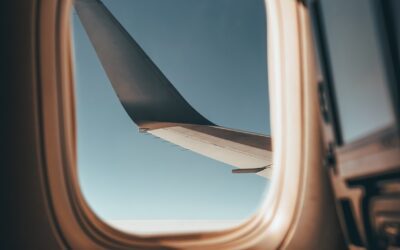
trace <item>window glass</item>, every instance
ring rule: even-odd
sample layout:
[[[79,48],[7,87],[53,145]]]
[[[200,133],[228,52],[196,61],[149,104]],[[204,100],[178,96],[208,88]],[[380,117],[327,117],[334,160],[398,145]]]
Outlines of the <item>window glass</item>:
[[[333,81],[336,93],[337,102],[343,140],[346,144],[369,134],[388,127],[394,122],[394,118],[388,89],[389,85],[379,38],[380,34],[377,27],[372,5],[372,1],[359,0],[347,1],[342,0],[337,1],[321,0],[322,14],[323,14]]]
[[[102,42],[109,41],[109,46],[94,48],[95,36],[104,31],[108,17],[113,16],[142,49],[189,104],[207,119],[238,134],[244,132],[252,138],[259,139],[270,135],[266,55],[266,26],[265,9],[262,0],[145,0],[103,0],[104,7],[94,6],[101,1],[79,0],[81,10],[75,8],[70,19],[73,24],[78,139],[77,140],[79,181],[85,198],[96,214],[115,227],[132,232],[143,233],[155,233],[173,231],[196,231],[222,229],[235,225],[250,217],[258,208],[268,189],[271,180],[256,173],[233,174],[232,170],[238,168],[222,161],[218,161],[204,155],[215,153],[213,143],[202,145],[208,152],[200,154],[167,140],[160,133],[140,133],[138,126],[132,118],[138,113],[129,113],[129,107],[120,103],[132,90],[116,90],[115,79],[124,77],[123,67],[117,59],[105,62],[99,59],[99,54],[124,57],[133,51],[118,51],[118,29],[108,30]],[[228,147],[252,147],[253,141],[231,141],[229,130],[213,131],[213,126],[185,129],[191,133],[201,132],[209,138],[228,143]],[[109,13],[91,25],[91,37],[82,22],[82,15],[90,22],[94,21],[95,8],[106,8]],[[132,74],[145,72],[132,66]],[[261,167],[271,168],[270,163],[266,162]],[[236,159],[231,157],[230,161],[235,163]],[[192,135],[184,134],[184,139]]]

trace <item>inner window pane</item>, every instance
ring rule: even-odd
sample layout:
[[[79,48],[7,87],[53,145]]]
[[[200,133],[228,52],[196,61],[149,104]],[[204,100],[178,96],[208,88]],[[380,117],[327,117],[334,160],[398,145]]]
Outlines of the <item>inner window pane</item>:
[[[394,120],[393,112],[391,108],[390,95],[387,90],[389,85],[385,68],[383,55],[379,38],[379,32],[376,21],[374,17],[374,11],[372,1],[359,0],[347,1],[333,1],[323,0],[321,3],[326,31],[327,40],[334,86],[337,94],[338,105],[342,134],[344,143],[349,143],[361,138],[369,134],[389,127],[393,124]]]
[[[226,161],[236,163],[236,158],[228,156],[222,161],[207,157],[220,149],[211,142],[214,137],[218,143],[228,143],[226,147],[253,148],[259,141],[231,141],[232,133],[239,135],[243,133],[258,140],[270,135],[266,55],[266,20],[263,0],[117,0],[103,0],[104,7],[122,26],[186,101],[199,113],[214,124],[230,130],[215,130],[215,126],[196,125],[196,127],[166,127],[156,133],[147,130],[139,131],[136,117],[139,104],[131,109],[120,101],[130,97],[128,92],[117,88],[114,79],[124,76],[123,68],[114,67],[121,61],[101,61],[98,53],[108,53],[112,56],[119,51],[111,44],[95,51],[93,38],[105,30],[104,22],[92,25],[92,38],[89,34],[86,26],[82,25],[82,15],[94,22],[95,6],[102,2],[93,0],[76,0],[81,4],[81,12],[78,7],[73,10],[71,20],[73,24],[78,141],[78,170],[81,189],[89,205],[99,217],[119,229],[139,233],[153,233],[214,230],[226,228],[238,224],[255,213],[265,196],[270,180],[260,174],[273,167],[267,161],[255,168],[249,163],[250,173],[234,174],[231,170],[239,168],[226,163]],[[179,142],[192,134],[207,136],[206,143],[196,137],[203,153],[199,154]],[[183,133],[178,141],[163,135],[170,132]],[[114,37],[104,36],[104,40],[115,41]],[[132,72],[144,73],[137,69],[132,66]],[[109,34],[117,34],[117,30],[111,30]],[[161,117],[171,117],[166,114],[160,114]],[[257,152],[265,149],[255,148]]]

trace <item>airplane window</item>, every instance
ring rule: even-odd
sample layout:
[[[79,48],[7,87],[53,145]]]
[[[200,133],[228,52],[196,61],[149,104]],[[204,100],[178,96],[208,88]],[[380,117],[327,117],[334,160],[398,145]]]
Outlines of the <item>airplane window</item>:
[[[136,233],[193,232],[224,229],[237,225],[254,214],[267,194],[273,167],[267,79],[266,50],[266,20],[263,0],[167,0],[101,0],[76,0],[71,19],[73,26],[76,89],[78,173],[82,192],[88,204],[99,217],[118,229]]]
[[[390,101],[390,95],[387,89],[389,85],[381,50],[381,45],[379,39],[379,30],[374,23],[373,8],[372,2],[363,0],[351,1],[331,1],[323,0],[321,2],[322,12],[326,26],[326,31],[327,41],[335,88],[337,95],[339,113],[342,127],[343,141],[347,143],[357,140],[370,133],[375,132],[390,126],[394,121],[394,116]]]

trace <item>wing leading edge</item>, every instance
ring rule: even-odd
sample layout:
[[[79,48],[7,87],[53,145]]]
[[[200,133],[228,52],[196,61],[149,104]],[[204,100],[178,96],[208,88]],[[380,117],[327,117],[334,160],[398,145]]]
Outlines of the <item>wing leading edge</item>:
[[[133,121],[138,125],[139,129],[177,145],[203,155],[239,168],[249,170],[241,172],[251,172],[251,169],[258,169],[257,174],[269,178],[271,174],[272,154],[271,138],[267,136],[225,128],[216,125],[197,112],[180,94],[170,82],[123,27],[99,0],[76,0],[75,8],[105,71],[124,108]]]

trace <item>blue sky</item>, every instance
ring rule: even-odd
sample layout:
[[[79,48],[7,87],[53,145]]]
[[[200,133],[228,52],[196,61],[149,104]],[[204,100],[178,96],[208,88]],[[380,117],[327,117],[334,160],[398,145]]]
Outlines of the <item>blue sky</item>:
[[[76,14],[72,13],[75,47],[75,74],[77,98],[78,154],[78,170],[82,191],[91,208],[103,219],[114,220],[150,219],[201,220],[236,220],[246,218],[256,210],[269,184],[268,180],[253,174],[232,175],[230,166],[190,152],[151,136],[139,133],[137,127],[130,119],[119,102]],[[145,51],[188,102],[208,119],[222,126],[266,134],[270,134],[268,104],[265,14],[262,0],[109,0],[103,2]]]

